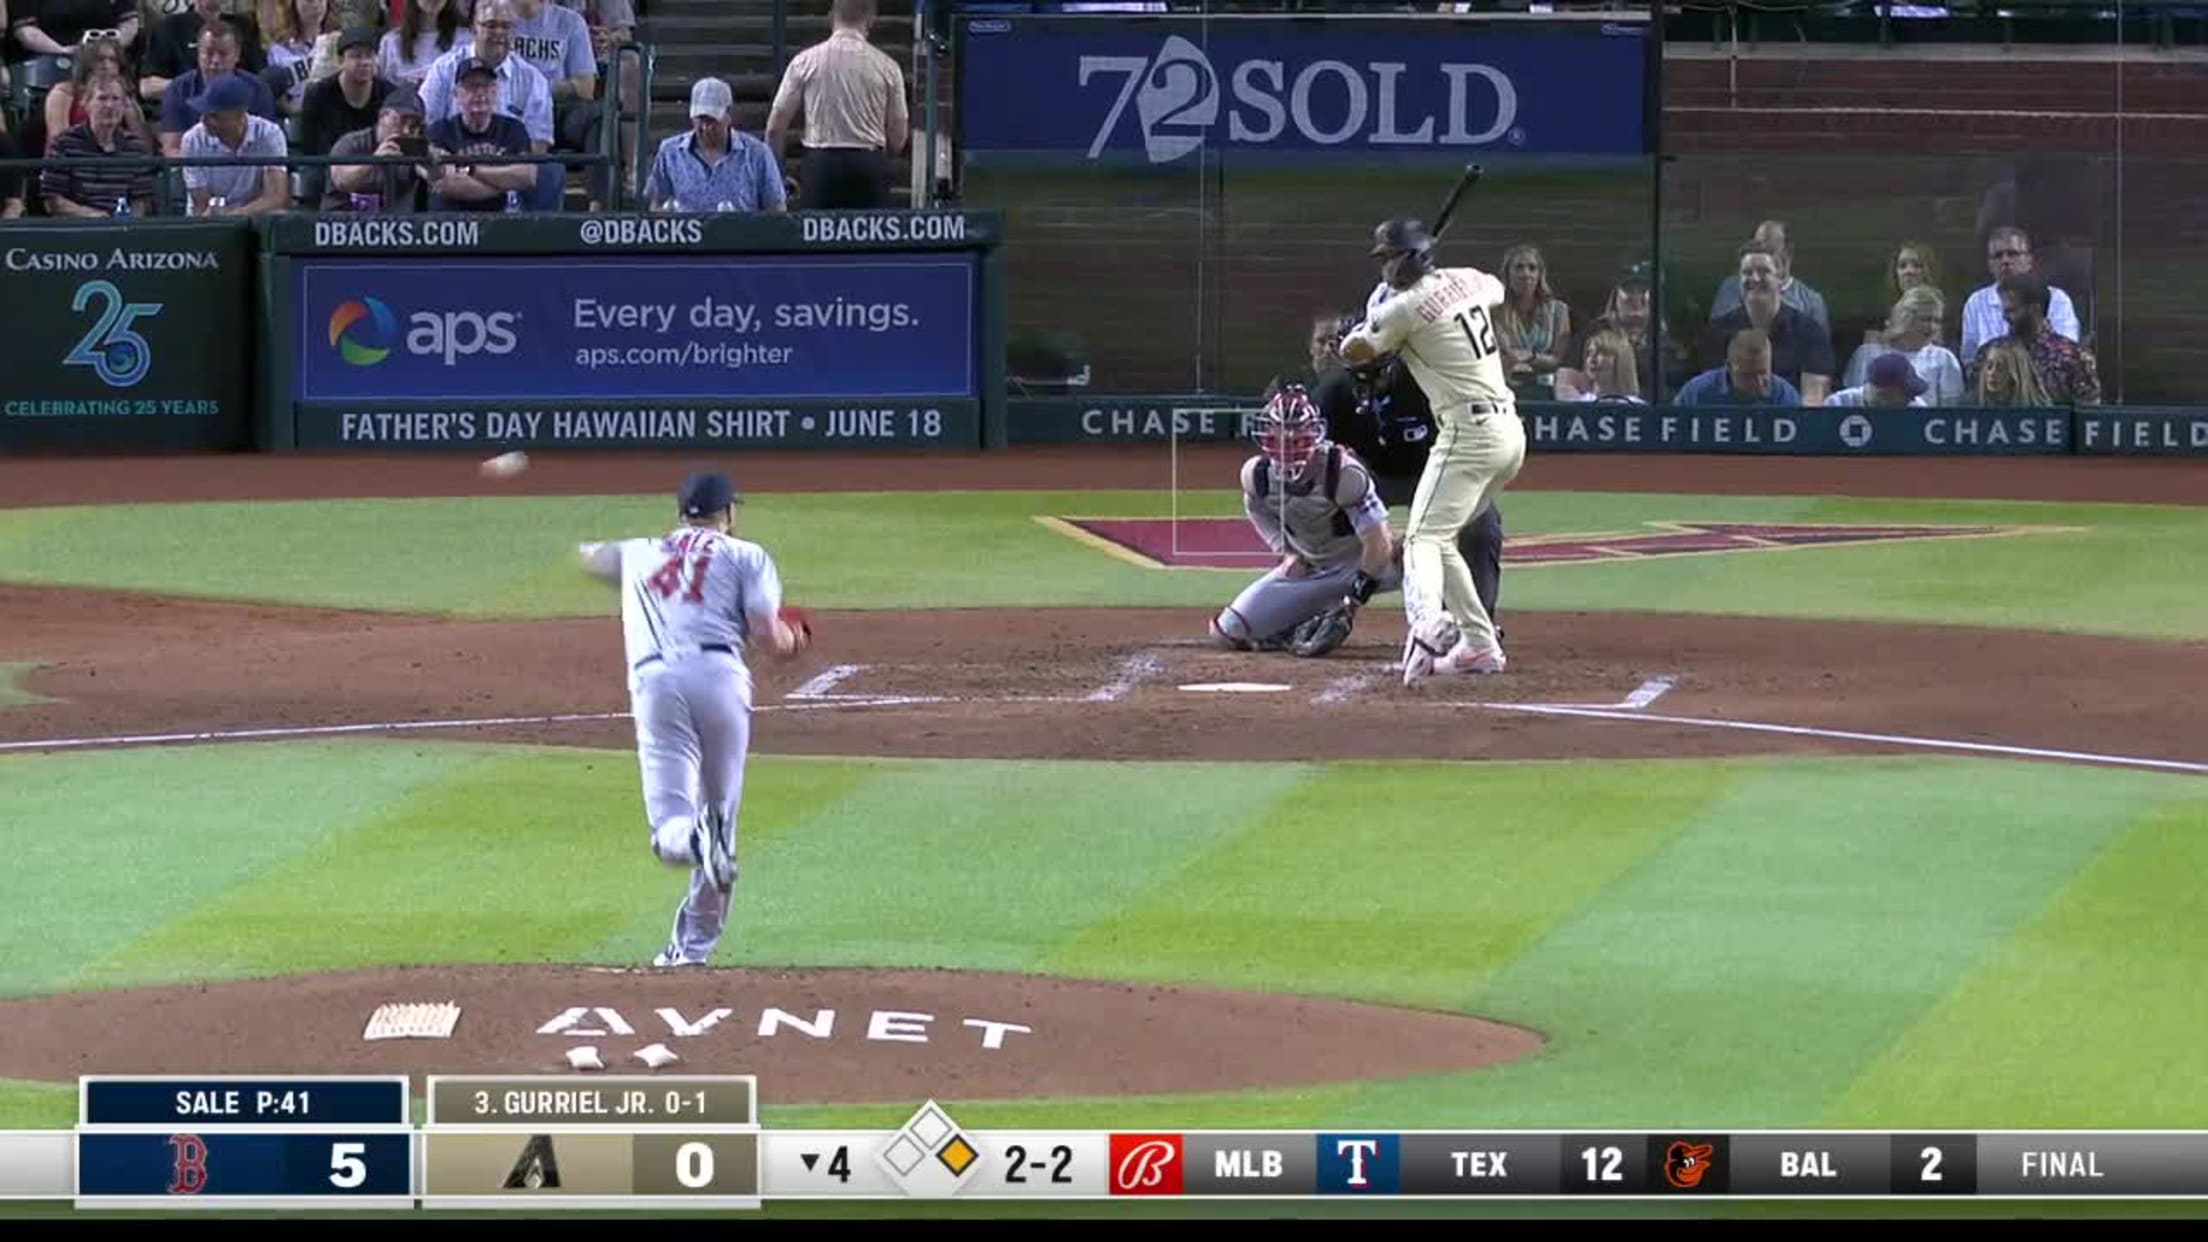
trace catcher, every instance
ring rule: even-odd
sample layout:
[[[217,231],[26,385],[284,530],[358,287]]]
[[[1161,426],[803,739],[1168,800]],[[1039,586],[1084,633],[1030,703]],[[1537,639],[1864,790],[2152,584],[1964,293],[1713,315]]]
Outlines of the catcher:
[[[1400,584],[1400,559],[1372,473],[1354,453],[1327,440],[1324,421],[1302,385],[1275,385],[1253,430],[1261,451],[1247,459],[1240,473],[1245,513],[1263,540],[1283,560],[1248,586],[1209,623],[1213,640],[1229,650],[1288,651],[1307,658],[1325,655],[1348,637],[1356,610],[1380,591],[1394,589]]]

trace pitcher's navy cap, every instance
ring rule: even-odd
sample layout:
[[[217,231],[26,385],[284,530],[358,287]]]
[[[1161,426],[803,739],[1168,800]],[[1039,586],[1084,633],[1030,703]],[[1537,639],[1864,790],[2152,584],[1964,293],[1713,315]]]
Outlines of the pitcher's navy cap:
[[[741,497],[731,482],[720,473],[702,472],[693,475],[684,482],[678,494],[678,504],[685,517],[701,517],[715,513],[741,502]]]

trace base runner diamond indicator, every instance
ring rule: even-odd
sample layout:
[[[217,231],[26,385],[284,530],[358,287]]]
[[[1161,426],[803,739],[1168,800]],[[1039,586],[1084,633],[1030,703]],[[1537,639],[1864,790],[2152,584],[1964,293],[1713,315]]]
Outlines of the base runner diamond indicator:
[[[931,1099],[917,1111],[878,1153],[878,1160],[906,1194],[916,1197],[946,1197],[954,1195],[974,1179],[970,1176],[981,1162],[980,1149],[964,1135],[956,1123]]]

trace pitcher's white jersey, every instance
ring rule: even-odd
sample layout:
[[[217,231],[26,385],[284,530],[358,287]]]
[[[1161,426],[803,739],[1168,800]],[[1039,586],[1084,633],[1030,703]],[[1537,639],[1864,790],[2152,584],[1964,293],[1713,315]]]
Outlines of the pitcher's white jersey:
[[[1470,267],[1440,268],[1370,308],[1367,323],[1355,332],[1381,353],[1398,352],[1421,387],[1437,416],[1478,400],[1507,407],[1514,401],[1490,316],[1505,297],[1504,285],[1495,276]]]
[[[684,526],[659,539],[631,539],[583,547],[589,571],[620,585],[626,654],[632,669],[652,657],[673,658],[719,646],[741,659],[750,634],[770,631],[782,601],[782,588],[774,561],[761,546],[712,529]]]

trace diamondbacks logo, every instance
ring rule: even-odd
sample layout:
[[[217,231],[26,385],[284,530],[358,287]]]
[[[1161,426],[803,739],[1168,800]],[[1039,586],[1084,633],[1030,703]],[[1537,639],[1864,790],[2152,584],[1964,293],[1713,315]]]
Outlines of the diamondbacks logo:
[[[531,1137],[504,1180],[503,1189],[558,1189],[561,1184],[558,1161],[551,1136],[539,1134]]]
[[[1111,1192],[1115,1195],[1180,1195],[1183,1191],[1185,1174],[1183,1140],[1179,1134],[1115,1134],[1110,1135]]]
[[[378,299],[369,297],[344,301],[336,308],[328,323],[328,341],[346,363],[361,368],[382,362],[390,354],[398,335],[397,320],[387,305]]]

